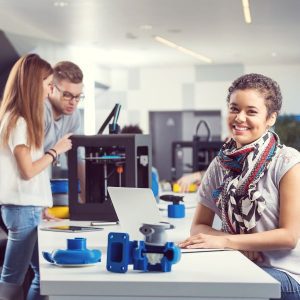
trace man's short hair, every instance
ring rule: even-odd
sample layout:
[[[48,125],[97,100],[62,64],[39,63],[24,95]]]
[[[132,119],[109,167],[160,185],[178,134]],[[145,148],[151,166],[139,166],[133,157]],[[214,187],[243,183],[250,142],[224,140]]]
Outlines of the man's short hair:
[[[80,68],[75,64],[69,61],[61,61],[55,65],[53,69],[54,70],[53,77],[54,75],[54,80],[59,81],[66,80],[76,84],[82,82],[83,80],[83,74]]]

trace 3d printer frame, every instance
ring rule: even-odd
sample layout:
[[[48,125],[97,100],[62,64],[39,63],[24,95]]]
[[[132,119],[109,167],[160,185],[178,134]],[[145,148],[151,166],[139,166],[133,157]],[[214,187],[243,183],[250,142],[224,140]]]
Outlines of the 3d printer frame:
[[[175,181],[178,179],[178,174],[176,174],[176,170],[177,166],[176,165],[177,161],[176,159],[178,150],[184,148],[192,148],[192,167],[191,172],[194,172],[206,170],[213,159],[218,153],[224,143],[223,141],[202,141],[195,137],[193,141],[174,141],[172,144],[172,166],[171,168],[172,180]]]
[[[68,153],[69,202],[70,220],[105,221],[119,221],[107,192],[107,186],[142,187],[148,188],[151,187],[152,150],[151,139],[149,135],[135,134],[114,134],[112,135],[96,135],[92,136],[78,135],[71,136],[72,142],[72,148]],[[79,199],[78,176],[78,159],[82,159],[78,153],[80,147],[85,148],[85,153],[84,157],[85,163],[86,180],[85,189],[85,199],[84,203],[80,203]]]

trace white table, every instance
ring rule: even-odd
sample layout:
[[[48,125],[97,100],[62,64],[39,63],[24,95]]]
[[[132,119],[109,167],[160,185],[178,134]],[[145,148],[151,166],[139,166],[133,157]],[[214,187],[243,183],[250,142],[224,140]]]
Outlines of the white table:
[[[51,265],[40,256],[41,288],[42,294],[49,295],[49,300],[90,299],[117,300],[124,299],[165,300],[174,299],[178,300],[185,299],[232,299],[236,300],[241,299],[259,300],[280,297],[280,284],[274,279],[237,251],[202,252],[198,253],[183,254],[180,262],[172,267],[172,271],[168,273],[144,273],[132,270],[132,266],[129,266],[129,271],[124,274],[113,273],[106,271],[106,248],[108,231],[119,231],[119,226],[110,226],[101,231],[79,233],[59,233],[39,230],[39,246],[40,252],[66,248],[66,238],[83,237],[87,238],[87,245],[88,249],[97,248],[102,250],[102,262],[94,266],[78,268],[64,268]],[[170,234],[169,241],[182,239],[187,236],[192,212],[188,212],[186,219],[168,219],[178,227]],[[70,222],[74,224],[88,225],[88,222]]]

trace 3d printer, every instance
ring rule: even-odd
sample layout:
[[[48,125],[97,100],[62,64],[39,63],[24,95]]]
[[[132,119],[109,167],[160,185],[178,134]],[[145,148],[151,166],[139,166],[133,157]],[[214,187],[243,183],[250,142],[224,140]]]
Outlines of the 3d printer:
[[[222,141],[211,141],[211,134],[209,126],[205,120],[200,120],[196,127],[196,132],[194,136],[192,141],[176,141],[172,142],[172,164],[171,168],[172,180],[175,181],[184,174],[178,174],[176,165],[180,162],[182,163],[182,155],[178,155],[182,150],[182,148],[192,148],[192,163],[187,166],[190,168],[189,172],[194,172],[206,170],[213,159],[218,153],[222,146],[224,142]],[[207,134],[203,140],[198,133],[201,126],[205,127]]]
[[[90,136],[80,135],[75,135],[71,137],[72,141],[72,148],[68,154],[69,201],[70,219],[75,220],[117,221],[118,219],[107,191],[107,186],[132,187],[144,187],[146,188],[151,186],[151,169],[152,165],[151,148],[151,140],[149,135],[137,134],[118,134],[119,128],[117,121],[120,109],[120,105],[116,104],[114,108],[99,130],[97,135]],[[83,159],[85,162],[85,195],[80,195],[80,189],[77,174],[78,159]],[[109,126],[110,135],[103,135],[102,133],[113,117],[113,122]]]

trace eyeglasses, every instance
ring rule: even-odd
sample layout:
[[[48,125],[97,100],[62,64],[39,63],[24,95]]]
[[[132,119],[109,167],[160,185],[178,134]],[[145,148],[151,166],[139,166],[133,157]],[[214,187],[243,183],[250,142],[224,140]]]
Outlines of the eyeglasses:
[[[61,94],[62,92],[62,96],[63,100],[67,101],[71,101],[71,100],[75,99],[76,103],[77,102],[84,100],[85,96],[83,93],[82,93],[78,95],[76,95],[76,96],[71,93],[70,92],[61,90],[55,83],[54,86]]]

